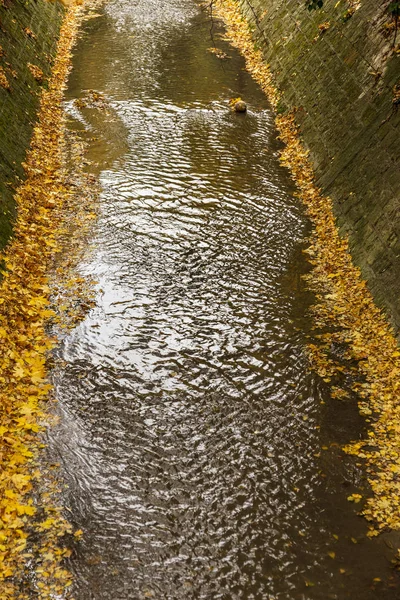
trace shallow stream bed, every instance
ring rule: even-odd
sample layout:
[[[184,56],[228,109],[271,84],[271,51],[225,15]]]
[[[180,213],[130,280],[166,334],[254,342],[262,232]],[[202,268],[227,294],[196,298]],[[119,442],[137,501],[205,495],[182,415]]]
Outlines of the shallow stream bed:
[[[102,194],[89,257],[79,268],[97,281],[96,308],[63,340],[53,374],[61,422],[50,434],[51,453],[61,462],[60,478],[68,487],[63,498],[72,523],[85,531],[70,560],[76,600],[190,600],[194,599],[315,600],[396,600],[398,580],[388,561],[393,554],[391,536],[367,539],[367,525],[346,497],[362,488],[363,470],[341,451],[341,445],[361,436],[363,423],[354,404],[330,399],[328,385],[309,372],[305,349],[312,326],[307,311],[312,300],[300,278],[309,267],[302,253],[310,227],[286,171],[279,163],[274,117],[263,94],[244,69],[244,60],[220,37],[224,30],[191,0],[109,0],[97,18],[88,21],[77,49],[67,99],[70,126],[90,140],[91,170],[101,178]],[[90,90],[104,96],[106,109],[73,103]],[[229,110],[229,99],[241,96],[249,104],[246,116]],[[224,60],[209,50],[215,43],[228,56]]]

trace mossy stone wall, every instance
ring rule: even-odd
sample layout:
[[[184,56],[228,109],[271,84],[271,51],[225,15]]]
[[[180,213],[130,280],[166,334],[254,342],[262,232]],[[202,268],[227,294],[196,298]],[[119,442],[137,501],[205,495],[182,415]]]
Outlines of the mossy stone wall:
[[[55,52],[63,11],[62,5],[58,2],[52,2],[45,0],[0,0],[0,249],[6,243],[12,232],[12,223],[15,216],[15,204],[13,198],[17,184],[24,176],[23,163],[30,141],[39,103],[41,90],[50,72]],[[38,67],[44,74],[43,82],[39,81],[38,71],[33,70],[37,78],[33,75],[28,65]]]
[[[400,92],[397,105],[395,98],[396,86],[400,84],[400,52],[393,51],[394,32],[387,9],[390,0],[361,0],[359,9],[349,18],[347,0],[325,0],[324,10],[307,11],[304,0],[238,0],[254,31],[255,44],[261,47],[274,75],[277,84],[284,94],[280,110],[296,107],[297,120],[316,171],[317,181],[323,192],[333,199],[338,222],[343,233],[348,233],[354,262],[360,266],[378,305],[384,309],[398,333],[400,329],[400,128]]]

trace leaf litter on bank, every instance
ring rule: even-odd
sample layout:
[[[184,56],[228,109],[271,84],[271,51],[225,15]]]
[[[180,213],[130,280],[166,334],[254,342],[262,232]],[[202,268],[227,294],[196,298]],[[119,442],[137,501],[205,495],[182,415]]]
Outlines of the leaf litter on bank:
[[[388,528],[400,531],[400,354],[394,334],[383,314],[376,306],[358,267],[353,264],[349,250],[348,240],[340,236],[334,217],[332,202],[316,185],[312,166],[308,154],[300,139],[294,111],[281,112],[282,96],[275,85],[269,66],[265,62],[261,51],[255,48],[250,29],[236,0],[215,0],[213,7],[225,22],[227,39],[243,53],[248,70],[263,89],[277,113],[276,122],[280,138],[285,145],[281,153],[281,161],[289,170],[297,186],[297,194],[304,204],[313,226],[308,255],[314,270],[307,277],[309,285],[315,294],[317,302],[313,309],[314,323],[323,332],[320,345],[310,343],[309,352],[311,365],[327,383],[339,372],[347,372],[354,377],[353,390],[357,395],[361,414],[368,417],[369,429],[367,439],[347,445],[344,451],[364,459],[373,494],[366,502],[361,513],[371,522],[369,535],[375,535]],[[345,347],[344,364],[332,359],[331,348],[335,345]],[[345,390],[334,386],[332,395],[339,398],[347,395]],[[358,495],[352,495],[352,502],[360,499]]]
[[[64,592],[71,582],[71,576],[62,566],[62,560],[71,553],[62,541],[64,535],[74,533],[57,501],[59,491],[56,477],[39,460],[43,431],[51,422],[52,387],[49,383],[46,361],[55,341],[49,333],[49,325],[62,319],[53,309],[54,291],[50,285],[49,274],[57,268],[55,258],[65,242],[65,231],[71,232],[71,222],[83,232],[88,231],[81,198],[78,209],[65,169],[65,116],[62,106],[63,94],[71,63],[71,53],[80,23],[84,17],[83,2],[76,0],[66,12],[61,29],[56,56],[48,86],[42,92],[38,120],[24,166],[26,179],[16,191],[17,215],[13,238],[2,255],[2,280],[0,286],[0,386],[0,596],[1,600],[36,598],[46,600]],[[87,309],[92,304],[87,284],[66,268],[74,262],[70,256],[68,265],[63,263],[63,276],[72,279],[70,289]],[[82,306],[79,311],[69,309],[69,322],[72,326],[84,313]],[[67,287],[60,284],[56,299],[60,298],[60,289]]]

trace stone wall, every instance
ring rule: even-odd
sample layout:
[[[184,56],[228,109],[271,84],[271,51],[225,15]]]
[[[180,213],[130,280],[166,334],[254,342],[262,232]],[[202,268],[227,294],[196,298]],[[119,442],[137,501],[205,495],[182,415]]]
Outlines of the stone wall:
[[[63,9],[61,3],[44,0],[0,0],[0,248],[4,246],[12,231],[12,224],[15,214],[15,205],[13,199],[16,185],[24,175],[22,164],[29,145],[39,103],[40,92],[50,71],[55,51]],[[44,74],[44,80],[40,82],[40,71]],[[39,71],[32,67],[39,67]]]
[[[279,110],[295,107],[303,138],[315,167],[317,180],[324,193],[333,199],[338,222],[342,231],[349,234],[354,262],[360,266],[378,305],[384,309],[398,333],[400,329],[400,175],[399,167],[400,149],[400,116],[395,99],[396,86],[399,85],[398,104],[400,109],[400,54],[393,51],[394,32],[386,9],[390,1],[361,0],[359,9],[350,17],[348,0],[325,0],[324,10],[307,11],[304,0],[239,0],[242,8],[253,27],[255,43],[261,47],[275,77],[277,86],[285,93]]]

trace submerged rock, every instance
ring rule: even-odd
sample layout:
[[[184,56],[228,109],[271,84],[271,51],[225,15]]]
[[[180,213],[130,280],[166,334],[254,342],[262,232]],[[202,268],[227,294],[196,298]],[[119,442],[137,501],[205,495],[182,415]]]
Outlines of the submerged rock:
[[[247,105],[244,101],[240,100],[236,102],[233,107],[235,111],[236,112],[240,113],[244,113],[247,112]]]

